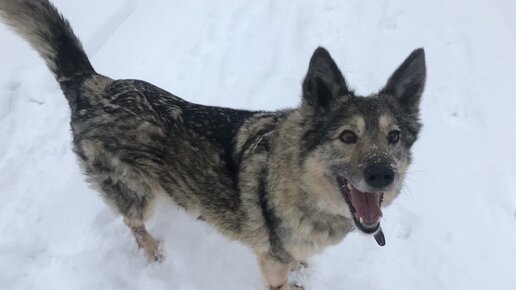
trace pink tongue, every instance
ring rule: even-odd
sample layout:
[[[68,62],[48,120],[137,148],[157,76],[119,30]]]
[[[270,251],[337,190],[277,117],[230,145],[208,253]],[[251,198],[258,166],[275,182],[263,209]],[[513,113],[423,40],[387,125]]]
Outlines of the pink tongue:
[[[350,193],[351,198],[351,202],[356,211],[357,218],[363,218],[364,224],[371,225],[377,223],[382,216],[380,205],[380,197],[381,193],[365,193],[361,192],[352,186]]]

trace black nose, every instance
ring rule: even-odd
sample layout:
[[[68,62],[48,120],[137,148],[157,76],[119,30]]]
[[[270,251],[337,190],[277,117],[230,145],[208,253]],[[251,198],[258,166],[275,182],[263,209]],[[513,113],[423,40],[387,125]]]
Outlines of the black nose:
[[[394,180],[394,170],[388,165],[376,164],[367,167],[364,171],[364,177],[368,185],[377,188],[381,188],[391,184]]]

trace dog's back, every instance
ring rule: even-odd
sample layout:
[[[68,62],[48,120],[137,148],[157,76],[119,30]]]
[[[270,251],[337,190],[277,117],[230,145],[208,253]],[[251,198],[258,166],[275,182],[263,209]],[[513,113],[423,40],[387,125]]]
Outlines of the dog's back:
[[[241,125],[257,112],[205,106],[190,103],[146,82],[137,80],[114,80],[96,73],[89,61],[80,42],[73,32],[69,24],[48,0],[0,0],[0,14],[17,32],[21,34],[42,57],[56,78],[69,102],[72,114],[72,127],[75,151],[79,157],[80,163],[89,180],[113,208],[124,216],[128,223],[139,225],[151,215],[153,202],[158,194],[164,192],[172,197],[176,203],[190,211],[197,212],[221,230],[236,238],[241,228],[242,215],[240,194],[237,179],[240,155],[235,150],[237,132]]]

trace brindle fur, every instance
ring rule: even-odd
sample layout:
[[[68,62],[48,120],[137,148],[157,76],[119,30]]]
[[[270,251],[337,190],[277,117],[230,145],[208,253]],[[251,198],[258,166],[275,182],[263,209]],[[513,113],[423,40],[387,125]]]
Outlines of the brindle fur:
[[[342,174],[358,188],[365,191],[369,189],[362,175],[363,167],[378,162],[388,162],[395,170],[395,181],[384,196],[384,205],[389,204],[399,192],[410,159],[410,148],[416,139],[421,126],[419,119],[419,103],[425,80],[425,63],[423,49],[415,50],[395,72],[381,91],[368,97],[356,96],[347,86],[344,78],[327,51],[319,47],[313,54],[307,75],[303,83],[303,99],[300,108],[271,112],[258,112],[206,106],[190,103],[146,82],[137,80],[114,80],[96,73],[68,23],[47,0],[0,0],[0,15],[39,52],[58,81],[70,105],[74,150],[88,179],[115,210],[121,214],[138,242],[152,259],[159,259],[158,244],[146,230],[143,223],[152,215],[153,204],[158,195],[166,195],[188,211],[200,216],[226,236],[248,245],[257,255],[269,289],[302,289],[287,283],[289,264],[304,260],[328,246],[340,242],[354,227],[349,207],[345,202],[335,178],[336,174]],[[345,144],[338,138],[344,130],[353,130],[360,141],[351,145]],[[397,145],[388,144],[385,137],[392,128],[401,131],[401,140]]]

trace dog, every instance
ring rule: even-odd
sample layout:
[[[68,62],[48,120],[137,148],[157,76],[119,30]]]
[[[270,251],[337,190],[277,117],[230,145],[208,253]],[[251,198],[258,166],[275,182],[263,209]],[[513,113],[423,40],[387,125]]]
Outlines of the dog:
[[[256,255],[268,289],[283,290],[303,288],[288,283],[288,271],[303,265],[307,258],[340,241],[355,228],[368,235],[374,235],[380,246],[386,243],[380,227],[381,208],[390,204],[399,193],[411,159],[411,149],[421,129],[419,107],[426,79],[425,55],[422,48],[414,50],[394,72],[382,89],[369,96],[358,96],[350,89],[336,64],[326,49],[319,47],[313,53],[306,76],[302,84],[302,101],[298,108],[271,112],[239,110],[193,104],[142,80],[114,80],[95,71],[68,22],[48,0],[0,0],[0,16],[38,52],[58,82],[70,106],[74,151],[85,176],[107,203],[122,216],[138,244],[153,261],[161,260],[160,243],[146,229],[144,224],[151,216],[158,196],[165,195],[189,212],[213,226],[223,235],[247,245]]]

